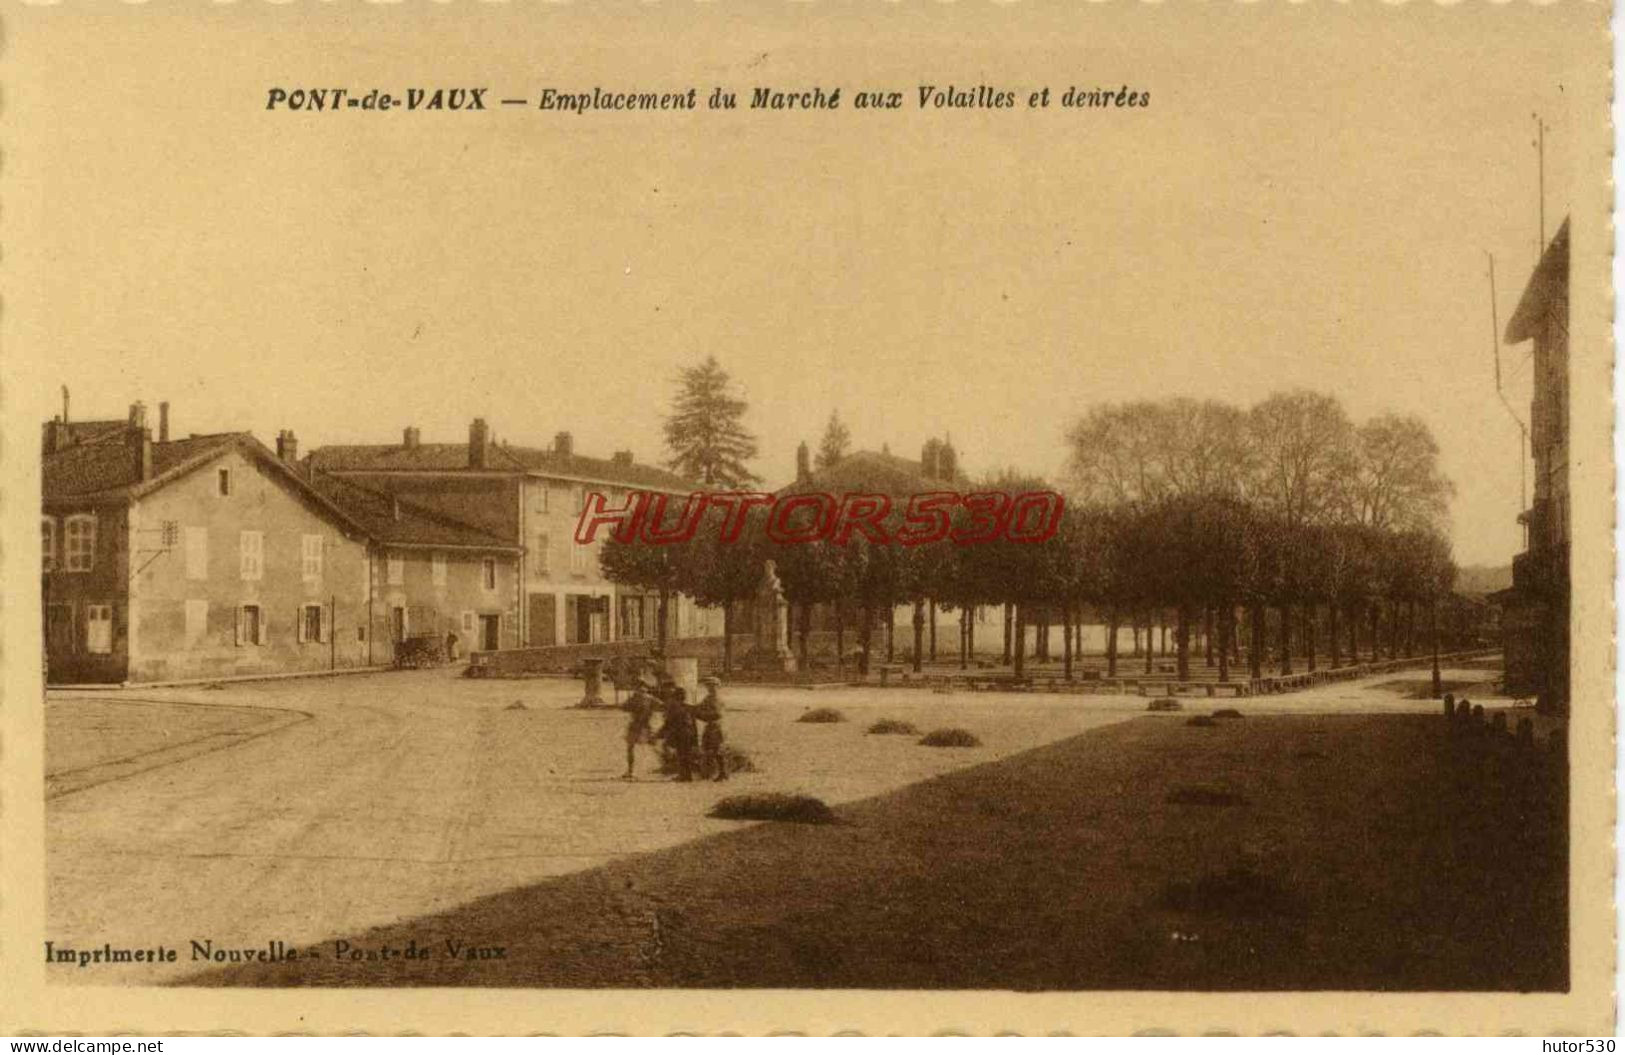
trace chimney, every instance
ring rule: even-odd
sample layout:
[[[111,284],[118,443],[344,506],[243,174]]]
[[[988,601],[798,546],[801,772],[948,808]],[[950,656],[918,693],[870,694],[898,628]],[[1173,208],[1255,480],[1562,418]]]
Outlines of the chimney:
[[[403,446],[407,449],[415,449],[419,447],[420,443],[420,431],[418,427],[414,426],[409,426],[403,429]]]
[[[568,431],[561,431],[555,434],[554,443],[554,452],[560,455],[573,456],[573,435]]]
[[[277,436],[276,452],[279,459],[291,465],[298,462],[298,443],[293,430],[281,430]]]
[[[58,416],[48,423],[43,441],[44,453],[53,453],[66,446],[65,439],[67,428],[62,416]]]
[[[70,420],[69,413],[69,388],[65,385],[61,385],[62,401],[62,412],[60,420],[64,425],[68,424]]]
[[[143,430],[147,427],[146,410],[144,402],[138,401],[130,405],[128,420],[129,427],[138,430]]]
[[[811,477],[810,453],[807,443],[803,440],[798,446],[796,454],[796,476],[797,482],[807,481]]]
[[[161,401],[159,405],[159,425],[158,442],[168,442],[169,438],[169,409],[170,405],[168,401]]]
[[[951,442],[951,438],[947,438],[940,450],[940,475],[943,480],[950,481],[957,479],[957,453]]]
[[[634,462],[633,452],[629,450],[621,450],[614,452],[612,459],[617,466],[628,467],[632,466]]]
[[[488,426],[484,418],[477,418],[472,421],[469,430],[468,453],[468,464],[470,468],[483,469],[487,467],[490,444],[490,435]]]
[[[141,408],[140,425],[131,427],[126,434],[127,443],[133,451],[136,475],[139,481],[151,480],[153,473],[152,440],[151,431],[145,427],[144,408]],[[132,422],[137,419],[134,408],[132,408]]]

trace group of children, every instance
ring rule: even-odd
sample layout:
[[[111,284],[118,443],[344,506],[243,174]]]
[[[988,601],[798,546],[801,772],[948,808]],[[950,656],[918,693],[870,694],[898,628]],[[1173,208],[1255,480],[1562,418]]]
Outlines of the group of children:
[[[721,781],[728,780],[727,764],[723,750],[722,707],[718,692],[719,680],[713,677],[700,678],[704,696],[696,706],[688,702],[686,690],[667,672],[662,671],[656,682],[642,675],[622,707],[629,717],[625,736],[627,769],[622,779],[634,779],[636,745],[661,741],[674,754],[678,782],[689,782],[698,777]],[[651,730],[652,717],[658,707],[663,720],[659,730]]]

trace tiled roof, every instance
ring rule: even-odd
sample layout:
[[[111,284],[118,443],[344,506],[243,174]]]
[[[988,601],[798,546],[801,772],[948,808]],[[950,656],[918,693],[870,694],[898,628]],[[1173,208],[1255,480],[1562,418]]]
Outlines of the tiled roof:
[[[418,545],[513,550],[517,548],[508,540],[396,496],[365,487],[353,481],[314,471],[307,479],[313,488],[355,520],[375,539],[385,544]]]
[[[952,489],[966,480],[962,473],[956,481],[927,478],[921,462],[871,450],[860,450],[848,455],[832,465],[814,471],[807,482],[794,482],[781,489],[781,493],[796,493],[814,490],[835,492],[856,491],[875,491],[897,495]]]
[[[1507,326],[1504,340],[1510,344],[1531,339],[1544,324],[1548,306],[1555,301],[1566,301],[1568,296],[1569,264],[1569,220],[1566,218],[1544,251]]]
[[[170,474],[235,445],[248,434],[227,433],[152,444],[153,457],[152,478],[143,485],[139,478],[138,450],[130,444],[110,441],[78,444],[42,456],[42,492],[46,499],[98,496],[114,497],[121,493],[148,489]]]
[[[42,449],[48,446],[53,427],[58,433],[63,445],[104,441],[114,437],[126,427],[127,422],[121,419],[75,421],[64,424],[59,421],[42,422]]]
[[[494,444],[490,447],[486,471],[535,473],[585,481],[609,483],[626,487],[681,492],[699,489],[698,485],[666,470],[649,465],[560,453],[551,450]],[[469,471],[467,444],[422,443],[409,447],[402,445],[347,445],[318,447],[308,457],[314,468],[330,472],[440,472]]]

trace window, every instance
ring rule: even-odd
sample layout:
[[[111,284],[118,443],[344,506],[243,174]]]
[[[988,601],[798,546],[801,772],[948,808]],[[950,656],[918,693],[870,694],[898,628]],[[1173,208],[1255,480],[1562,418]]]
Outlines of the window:
[[[434,553],[431,557],[432,584],[436,586],[445,586],[447,581],[447,557],[441,553]]]
[[[585,508],[585,488],[581,485],[574,485],[571,492],[572,496],[572,506],[574,511],[578,516]]]
[[[475,613],[472,611],[464,611],[462,614],[462,626],[464,633],[471,638],[475,627]]]
[[[534,511],[538,513],[547,513],[549,509],[549,497],[550,489],[546,482],[538,483],[532,490],[535,497]]]
[[[262,579],[264,567],[263,556],[263,531],[240,531],[240,576],[243,581],[258,581]]]
[[[265,623],[260,605],[242,605],[238,610],[236,642],[239,645],[259,645],[265,642]]]
[[[86,608],[86,651],[92,654],[110,654],[112,650],[112,606],[108,604],[88,604]]]
[[[494,591],[497,587],[496,561],[492,558],[485,558],[482,562],[482,580],[485,591]]]
[[[318,604],[305,604],[300,610],[298,626],[298,642],[303,643],[318,643],[328,641],[328,629],[325,606]]]
[[[302,580],[308,582],[320,582],[323,571],[323,536],[316,534],[304,534],[301,539],[301,572]]]
[[[64,523],[64,562],[66,570],[72,572],[87,572],[93,569],[96,543],[97,525],[95,516],[90,514],[79,514],[67,518]]]
[[[546,533],[536,535],[531,562],[533,578],[546,578],[550,573],[549,546],[549,538]]]
[[[208,600],[187,599],[184,606],[185,616],[185,642],[188,647],[196,647],[207,635]]]
[[[404,558],[392,556],[387,560],[387,581],[389,585],[402,585],[404,581]]]
[[[587,573],[588,565],[589,547],[574,542],[570,547],[570,570],[572,574],[581,575]]]
[[[198,581],[206,580],[208,576],[208,528],[199,526],[189,526],[185,528],[184,538],[186,575],[189,580]]]
[[[231,470],[228,468],[220,468],[217,472],[217,491],[220,496],[229,496],[231,493]]]
[[[55,571],[56,563],[56,523],[53,517],[42,517],[41,523],[42,571]]]

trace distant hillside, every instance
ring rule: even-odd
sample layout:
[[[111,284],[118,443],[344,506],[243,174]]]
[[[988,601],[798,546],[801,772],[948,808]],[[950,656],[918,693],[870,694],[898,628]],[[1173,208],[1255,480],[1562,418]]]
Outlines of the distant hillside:
[[[1491,593],[1508,588],[1512,585],[1512,572],[1510,564],[1498,566],[1473,565],[1459,568],[1455,585],[1456,592],[1479,595]]]

